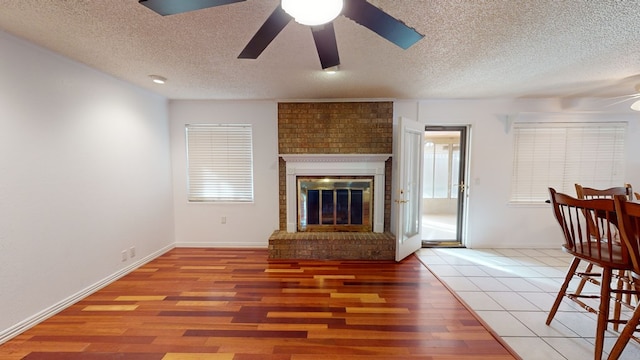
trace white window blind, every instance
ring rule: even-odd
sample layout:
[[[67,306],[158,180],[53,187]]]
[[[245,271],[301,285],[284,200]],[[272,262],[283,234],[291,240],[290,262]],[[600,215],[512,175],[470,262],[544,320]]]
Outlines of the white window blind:
[[[520,203],[532,203],[546,201],[549,197],[548,187],[553,187],[558,191],[575,196],[575,183],[580,183],[586,186],[597,188],[606,188],[614,186],[621,186],[624,182],[624,155],[626,123],[611,122],[607,123],[514,123],[514,157],[512,181],[511,202]]]
[[[253,202],[253,187],[252,130],[251,125],[239,125],[235,124],[227,125],[198,124],[198,125],[186,125],[186,131],[188,174],[188,200],[194,202]]]

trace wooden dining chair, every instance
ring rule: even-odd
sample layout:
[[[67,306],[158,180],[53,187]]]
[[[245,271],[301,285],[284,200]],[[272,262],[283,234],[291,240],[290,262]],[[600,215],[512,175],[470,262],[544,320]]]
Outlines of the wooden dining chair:
[[[624,196],[630,200],[633,200],[634,191],[631,184],[625,182],[624,186],[612,187],[605,189],[599,189],[591,187],[586,187],[576,183],[575,186],[576,194],[579,199],[613,199],[614,196],[620,195]],[[587,281],[599,285],[598,278],[602,275],[594,270],[594,265],[589,263],[583,273],[592,275],[589,277],[585,277],[581,280],[576,289],[577,294],[581,293]],[[622,306],[631,307],[631,297],[628,295],[624,295],[624,300],[618,298],[614,307],[614,318],[619,319]],[[629,288],[632,281],[626,273],[619,273],[614,275],[618,280],[616,283],[619,288],[625,287]],[[615,242],[620,243],[620,236],[617,227],[614,227],[613,238]],[[614,323],[613,327],[616,332],[619,328],[619,323]],[[591,219],[589,217],[588,221],[598,221],[597,218]],[[621,293],[619,296],[623,296]]]
[[[631,269],[627,248],[616,244],[613,240],[613,234],[617,228],[615,224],[617,220],[613,199],[578,199],[562,193],[557,193],[554,189],[550,188],[551,201],[554,215],[561,229],[564,236],[563,250],[574,257],[546,320],[547,326],[551,323],[562,301],[565,297],[573,301],[589,312],[597,314],[597,323],[595,337],[594,359],[598,360],[602,358],[605,331],[609,323],[618,323],[618,319],[609,319],[609,312],[612,296],[618,296],[623,290],[611,287],[614,273]],[[586,275],[577,269],[581,261],[595,265],[602,269],[599,294],[586,294],[582,291],[578,293],[568,291],[570,283],[574,279],[591,278],[593,274]],[[596,306],[590,306],[587,302],[590,298],[600,303]],[[598,218],[599,221],[586,221],[590,218]]]
[[[634,193],[635,195],[636,200],[640,200],[640,193],[636,192]]]
[[[612,199],[616,195],[622,195],[626,196],[629,200],[633,199],[634,192],[631,184],[625,182],[624,186],[613,187],[605,189],[597,189],[595,188],[582,186],[581,184],[576,183],[575,186],[577,197],[580,199],[584,199],[607,198]]]
[[[631,290],[636,296],[640,295],[640,203],[629,202],[625,196],[615,196],[615,206],[622,242],[628,251],[630,262],[632,266],[631,275],[635,281]],[[632,316],[627,322],[609,355],[608,360],[617,360],[631,338],[640,343],[640,339],[635,333],[639,331],[640,319],[640,307],[637,302]]]

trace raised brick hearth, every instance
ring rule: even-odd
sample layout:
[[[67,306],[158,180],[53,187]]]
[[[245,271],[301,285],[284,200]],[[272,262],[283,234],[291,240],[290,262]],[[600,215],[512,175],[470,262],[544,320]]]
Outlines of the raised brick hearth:
[[[334,260],[395,260],[395,236],[388,232],[381,233],[365,232],[301,232],[291,233],[284,231],[275,231],[269,239],[269,259],[311,259]]]

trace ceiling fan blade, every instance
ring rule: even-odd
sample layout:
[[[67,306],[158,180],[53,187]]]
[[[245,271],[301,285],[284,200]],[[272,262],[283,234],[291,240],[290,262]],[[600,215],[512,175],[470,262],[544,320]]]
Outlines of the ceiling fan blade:
[[[187,12],[212,7],[244,1],[246,0],[139,0],[139,3],[154,11],[159,14],[164,16]]]
[[[319,58],[323,69],[325,69],[339,65],[340,63],[337,45],[333,23],[328,23],[321,26],[316,26],[312,27],[312,32]]]
[[[345,0],[342,14],[359,24],[364,26],[375,32],[389,41],[406,50],[425,36],[413,29],[409,27],[402,22],[364,0]]]
[[[292,17],[288,14],[279,6],[278,6],[259,29],[237,58],[252,59],[257,59],[259,56],[292,19]]]
[[[612,106],[627,102],[631,102],[633,103],[640,102],[640,100],[636,100],[640,98],[640,94],[633,94],[629,95],[610,98],[607,100],[616,100],[608,105],[608,106]]]

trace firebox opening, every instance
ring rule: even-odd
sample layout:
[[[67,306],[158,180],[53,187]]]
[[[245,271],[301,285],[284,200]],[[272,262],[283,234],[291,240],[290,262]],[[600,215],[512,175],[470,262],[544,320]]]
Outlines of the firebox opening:
[[[298,178],[298,231],[372,231],[372,196],[373,178]]]

